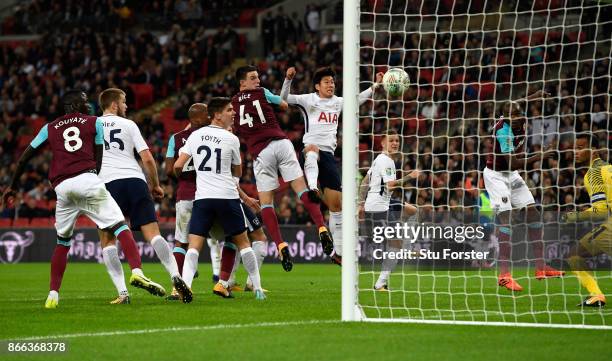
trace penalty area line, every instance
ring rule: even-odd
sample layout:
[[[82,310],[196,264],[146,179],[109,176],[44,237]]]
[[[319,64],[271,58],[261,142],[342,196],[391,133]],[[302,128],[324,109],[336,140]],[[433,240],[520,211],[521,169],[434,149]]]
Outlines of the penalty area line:
[[[326,324],[341,323],[341,320],[311,320],[309,321],[268,322],[259,323],[241,324],[223,324],[211,325],[158,328],[145,329],[127,330],[107,331],[84,333],[79,333],[52,335],[48,335],[24,337],[2,340],[0,341],[28,341],[43,340],[66,339],[93,337],[116,336],[162,333],[182,332],[189,331],[204,331],[230,329],[255,328],[294,326],[309,325]]]

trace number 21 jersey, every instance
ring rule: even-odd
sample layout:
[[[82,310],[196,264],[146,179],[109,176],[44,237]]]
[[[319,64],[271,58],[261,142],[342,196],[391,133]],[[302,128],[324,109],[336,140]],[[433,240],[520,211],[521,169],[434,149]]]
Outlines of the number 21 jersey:
[[[200,128],[192,133],[187,140],[185,144],[179,151],[192,157],[196,172],[196,189],[195,200],[204,199],[238,199],[239,197],[237,186],[231,171],[232,165],[241,165],[240,147],[240,143],[237,137],[229,131],[216,126],[211,125]]]
[[[258,155],[271,141],[275,140],[286,139],[286,135],[280,128],[277,121],[272,104],[280,104],[282,100],[279,95],[274,95],[266,89],[260,87],[255,89],[241,91],[232,98],[232,104],[233,108],[236,113],[234,117],[234,128],[237,134],[247,145],[248,152],[256,159]]]

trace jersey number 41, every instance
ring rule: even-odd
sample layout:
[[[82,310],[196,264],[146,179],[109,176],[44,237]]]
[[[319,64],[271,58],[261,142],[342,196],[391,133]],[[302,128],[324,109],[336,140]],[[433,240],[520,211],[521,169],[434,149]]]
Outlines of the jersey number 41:
[[[244,105],[240,105],[239,112],[240,120],[239,125],[241,126],[247,123],[249,127],[253,127],[253,117],[248,113],[245,114],[245,105],[243,104]],[[255,100],[251,103],[256,109],[261,123],[264,124],[266,123],[265,117],[262,109],[259,100]]]

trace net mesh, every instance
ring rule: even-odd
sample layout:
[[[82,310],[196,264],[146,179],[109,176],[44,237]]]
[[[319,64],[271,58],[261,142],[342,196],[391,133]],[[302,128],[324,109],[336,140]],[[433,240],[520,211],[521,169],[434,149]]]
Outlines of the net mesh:
[[[567,266],[565,259],[579,237],[576,230],[572,235],[556,226],[544,238],[544,258],[547,263],[567,272],[563,278],[536,281],[534,245],[528,238],[528,226],[514,232],[512,238],[511,273],[524,290],[513,293],[498,286],[499,243],[491,226],[495,222],[482,211],[486,204],[483,174],[488,154],[494,153],[493,127],[509,104],[541,89],[545,94],[525,103],[526,128],[525,151],[532,155],[550,146],[557,152],[552,158],[526,166],[519,173],[545,216],[588,207],[590,200],[582,181],[589,166],[575,163],[573,150],[576,134],[589,133],[599,140],[602,159],[608,160],[610,66],[612,23],[612,5],[604,2],[582,0],[495,1],[485,0],[459,1],[425,1],[372,0],[360,2],[360,75],[362,90],[371,85],[377,72],[396,67],[405,69],[412,83],[402,97],[391,98],[378,89],[373,100],[361,105],[359,127],[359,175],[364,178],[381,150],[382,135],[393,129],[400,134],[400,153],[391,156],[396,165],[398,178],[415,169],[421,170],[417,180],[391,193],[391,204],[400,214],[402,222],[415,225],[423,224],[423,214],[447,217],[443,223],[484,225],[485,237],[464,242],[461,248],[490,252],[484,260],[435,265],[413,260],[399,260],[386,282],[390,291],[374,290],[382,270],[390,265],[373,257],[374,251],[434,249],[437,245],[435,237],[424,237],[414,244],[405,241],[399,246],[388,241],[374,243],[370,224],[360,223],[368,230],[360,232],[361,249],[358,286],[358,303],[367,319],[474,321],[577,325],[612,325],[612,312],[575,307],[588,294]],[[612,288],[609,254],[592,254],[586,259],[604,293]],[[407,216],[403,203],[418,206],[418,218]],[[513,229],[525,223],[513,219]]]

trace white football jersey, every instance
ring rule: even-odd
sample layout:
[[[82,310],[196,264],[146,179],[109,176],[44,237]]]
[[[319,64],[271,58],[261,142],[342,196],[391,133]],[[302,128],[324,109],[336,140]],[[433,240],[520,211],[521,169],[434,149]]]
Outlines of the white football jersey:
[[[388,211],[389,209],[391,194],[386,187],[386,183],[393,180],[396,180],[396,173],[395,162],[387,155],[381,152],[375,159],[366,176],[369,177],[369,187],[364,207],[366,212],[379,212]]]
[[[226,130],[216,126],[210,125],[199,129],[195,131],[190,135],[185,144],[178,152],[192,156],[196,172],[196,189],[195,200],[208,198],[219,199],[238,199],[239,195],[235,179],[232,175],[231,169],[232,165],[241,165],[240,144],[238,137]]]
[[[104,128],[104,141],[105,147],[103,155],[102,165],[99,177],[106,183],[119,179],[132,178],[140,178],[146,182],[145,176],[136,158],[135,154],[147,149],[148,147],[140,132],[138,126],[132,121],[116,115],[103,115],[98,118],[102,120]]]
[[[316,145],[320,150],[328,152],[334,153],[337,145],[337,133],[338,125],[343,106],[343,98],[334,95],[330,98],[322,98],[316,93],[302,94],[300,95],[290,94],[291,81],[285,79],[281,93],[281,97],[286,100],[289,104],[295,105],[301,110],[305,123],[305,133],[303,137],[303,142],[305,145],[309,144]],[[372,96],[372,89],[368,88],[359,94],[359,104],[363,104],[368,99]]]
[[[343,105],[343,99],[334,95],[330,98],[321,98],[314,92],[309,94],[296,95],[290,94],[287,99],[287,103],[297,105],[301,112],[305,122],[305,133],[303,137],[303,143],[316,145],[320,150],[334,153],[337,145],[337,129]]]

